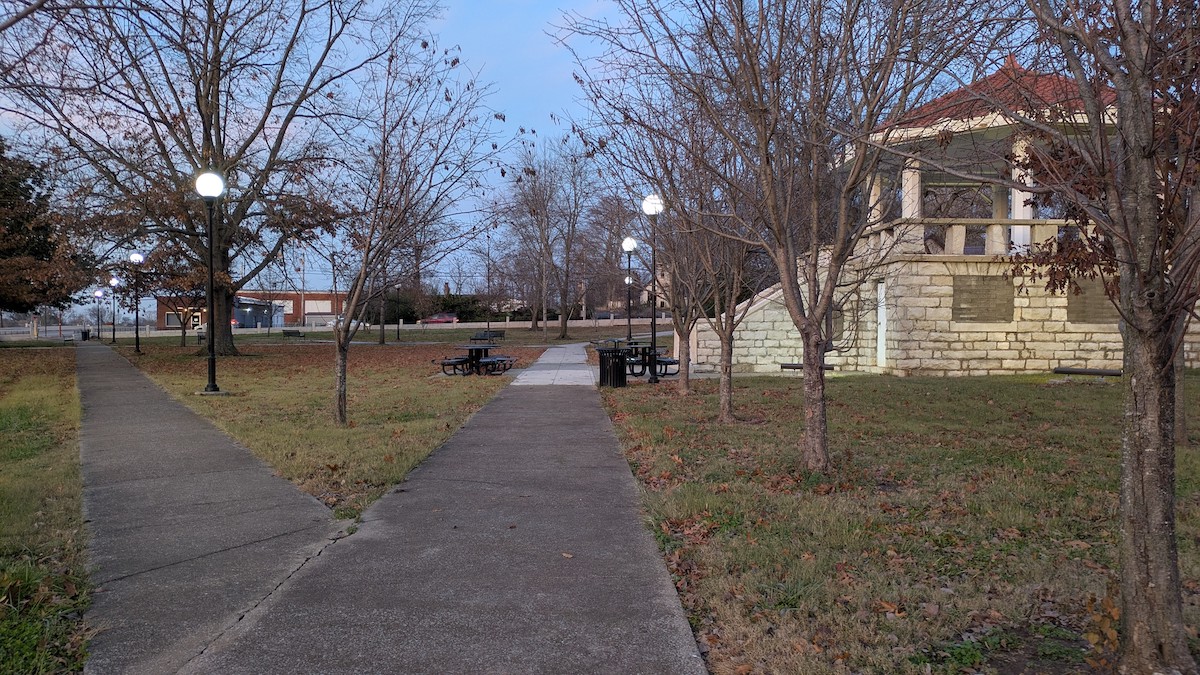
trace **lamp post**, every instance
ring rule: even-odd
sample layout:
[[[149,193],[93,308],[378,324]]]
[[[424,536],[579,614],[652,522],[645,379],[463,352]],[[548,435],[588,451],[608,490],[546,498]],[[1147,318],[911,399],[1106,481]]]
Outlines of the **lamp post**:
[[[487,297],[485,305],[485,312],[486,330],[489,336],[489,342],[491,342],[490,336],[491,336],[490,320],[492,300],[491,281],[491,230],[495,227],[495,223],[489,223],[486,232],[486,241],[487,245],[486,254],[486,291]]]
[[[625,278],[625,283],[627,287],[627,301],[626,305],[627,323],[627,343],[632,341],[631,315],[632,285],[633,281],[632,274],[632,256],[637,247],[637,242],[633,237],[627,236],[622,242],[621,246],[623,251],[627,254],[627,275]]]
[[[657,303],[657,289],[656,280],[657,274],[655,257],[656,247],[656,223],[657,217],[663,210],[664,204],[661,198],[655,194],[650,194],[642,201],[642,210],[648,217],[651,228],[651,238],[650,242],[651,250],[651,290],[650,297],[652,313],[651,318],[651,345],[649,361],[650,375],[647,383],[654,384],[658,383],[657,370],[656,325]]]
[[[204,200],[206,205],[208,249],[208,270],[206,307],[207,317],[207,352],[208,380],[204,392],[219,392],[216,379],[215,330],[216,321],[214,303],[214,291],[215,287],[214,276],[215,253],[214,236],[214,212],[216,200],[225,192],[225,183],[222,176],[214,171],[208,170],[196,177],[196,190]]]
[[[93,295],[94,295],[96,308],[96,339],[101,340],[100,334],[102,322],[101,313],[101,301],[104,294],[103,290],[96,290]]]
[[[144,256],[138,252],[132,252],[129,257],[129,261],[133,264],[134,282],[135,320],[135,353],[141,354],[140,347],[140,266],[144,261]]]
[[[110,344],[116,344],[116,321],[117,313],[116,290],[120,280],[114,276],[109,279],[109,284],[111,288],[112,306],[112,334]]]
[[[402,286],[398,284],[395,286],[397,302],[396,301],[397,309],[397,324],[396,337],[397,341],[401,340],[401,327],[403,323],[403,319],[401,315],[401,296]]]

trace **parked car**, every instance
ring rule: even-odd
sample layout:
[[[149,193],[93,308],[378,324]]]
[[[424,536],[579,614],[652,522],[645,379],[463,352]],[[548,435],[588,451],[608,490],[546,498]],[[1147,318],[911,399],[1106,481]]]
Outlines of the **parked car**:
[[[423,323],[428,324],[435,323],[458,323],[458,318],[456,314],[452,313],[437,313],[420,321]]]

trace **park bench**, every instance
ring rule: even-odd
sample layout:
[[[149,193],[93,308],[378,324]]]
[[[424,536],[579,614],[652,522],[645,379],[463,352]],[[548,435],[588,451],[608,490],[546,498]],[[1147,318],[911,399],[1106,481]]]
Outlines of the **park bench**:
[[[650,367],[650,344],[633,342],[628,344],[626,358],[626,364],[629,376],[640,377],[646,374]],[[656,363],[664,358],[666,347],[653,347],[655,351]],[[661,374],[661,365],[657,372]]]
[[[478,366],[480,374],[498,375],[509,370],[515,363],[517,358],[509,356],[488,356],[479,360]]]
[[[306,334],[298,330],[292,329],[282,329],[282,336],[285,338],[305,338]]]
[[[503,340],[505,335],[505,330],[483,330],[475,333],[470,339],[473,342],[491,342],[495,340]]]
[[[1070,375],[1095,376],[1102,377],[1120,377],[1123,371],[1119,369],[1102,369],[1090,368],[1068,367],[1057,367],[1053,369],[1053,374]]]
[[[469,374],[470,360],[467,356],[456,356],[432,360],[435,365],[439,365],[445,375],[450,375],[454,374],[461,375]]]
[[[805,366],[801,363],[780,363],[781,370],[797,370],[802,371]],[[823,364],[823,370],[828,371],[833,371],[835,367],[831,364]]]
[[[679,360],[673,357],[659,356],[656,359],[657,368],[659,376],[664,376],[677,375],[679,372]]]

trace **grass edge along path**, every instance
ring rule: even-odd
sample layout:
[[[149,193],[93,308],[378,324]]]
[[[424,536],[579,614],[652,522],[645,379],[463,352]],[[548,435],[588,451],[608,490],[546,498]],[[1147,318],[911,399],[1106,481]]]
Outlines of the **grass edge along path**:
[[[0,672],[27,673],[72,672],[82,670],[89,633],[82,620],[90,594],[81,509],[82,489],[79,456],[79,397],[75,382],[74,349],[66,348],[0,348],[0,488]]]
[[[196,396],[206,381],[206,362],[194,347],[143,345],[144,356],[137,356],[122,346],[121,353],[173,396],[235,438],[283,476],[330,507],[338,518],[355,518],[438,447],[511,380],[507,377],[446,377],[430,360],[455,352],[447,345],[363,345],[350,350],[348,369],[349,428],[338,428],[332,420],[334,345],[333,344],[244,345],[242,356],[220,358],[218,384],[229,396]],[[504,348],[503,353],[517,357],[519,368],[534,362],[543,350],[525,347]]]
[[[1056,380],[1043,376],[968,378],[900,378],[856,374],[829,380],[832,470],[828,476],[810,475],[796,468],[803,422],[799,378],[747,377],[735,380],[738,424],[716,424],[715,380],[694,381],[695,393],[686,399],[667,386],[604,390],[604,398],[634,473],[643,485],[646,513],[713,673],[1056,673],[1109,672],[1117,646],[1115,598],[1120,387],[1113,379]],[[1185,603],[1193,653],[1200,652],[1200,552],[1200,449],[1192,445],[1179,449],[1177,524]],[[1186,381],[1193,422],[1200,383],[1193,372]]]

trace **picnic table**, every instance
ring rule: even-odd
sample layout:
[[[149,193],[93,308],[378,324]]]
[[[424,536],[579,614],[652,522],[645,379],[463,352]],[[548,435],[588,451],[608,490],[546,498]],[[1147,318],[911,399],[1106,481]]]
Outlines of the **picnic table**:
[[[625,345],[629,350],[629,356],[627,360],[627,366],[629,374],[636,377],[640,377],[646,374],[651,366],[651,354],[654,349],[656,373],[660,376],[673,375],[678,374],[679,360],[666,356],[666,347],[659,347],[649,342],[630,341]],[[671,371],[672,366],[676,369]]]
[[[492,355],[490,351],[500,346],[493,343],[484,344],[472,343],[473,344],[458,345],[454,348],[466,352],[465,356],[451,357],[434,361],[442,367],[444,374],[478,375],[503,373],[510,369],[516,361],[516,357]]]

